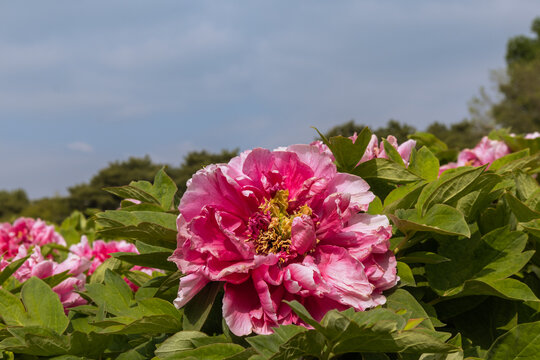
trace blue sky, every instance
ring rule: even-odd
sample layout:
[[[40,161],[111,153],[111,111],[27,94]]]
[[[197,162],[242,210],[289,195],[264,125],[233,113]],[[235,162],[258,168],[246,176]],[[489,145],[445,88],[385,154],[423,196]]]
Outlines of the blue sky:
[[[111,161],[148,154],[156,161],[179,165],[187,151],[262,147],[271,148],[287,144],[309,142],[314,136],[312,125],[324,130],[352,119],[374,127],[382,126],[391,118],[423,128],[435,120],[446,123],[458,122],[467,116],[467,101],[478,92],[479,86],[489,86],[489,70],[503,68],[506,42],[512,36],[529,33],[530,23],[540,12],[537,0],[410,1],[112,1],[3,1],[0,6],[0,189],[24,188],[32,198],[66,193],[67,187],[86,181]]]

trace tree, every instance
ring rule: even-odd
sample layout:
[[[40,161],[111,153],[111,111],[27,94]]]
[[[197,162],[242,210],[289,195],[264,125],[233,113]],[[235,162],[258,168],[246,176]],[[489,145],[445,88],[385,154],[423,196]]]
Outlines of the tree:
[[[4,221],[8,221],[12,220],[12,218],[17,216],[24,208],[28,206],[30,202],[26,193],[23,189],[17,189],[12,191],[6,191],[4,190],[0,191],[0,220]]]
[[[535,38],[531,38],[524,36],[518,36],[509,40],[507,47],[506,59],[507,63],[507,81],[499,83],[499,89],[504,97],[501,102],[493,106],[493,115],[497,123],[507,127],[511,127],[513,131],[523,133],[536,131],[540,129],[540,18],[536,18],[531,27],[536,36]]]
[[[43,198],[33,201],[20,212],[19,216],[37,218],[59,224],[67,217],[71,214],[72,210],[70,207],[68,198],[57,196],[58,197],[47,198]]]
[[[80,184],[69,188],[69,203],[71,210],[78,210],[83,211],[90,208],[103,210],[110,209],[116,209],[119,205],[120,199],[102,189],[105,187],[119,186],[126,185],[135,180],[152,180],[155,174],[163,165],[153,163],[148,155],[142,158],[131,157],[126,161],[118,161],[110,163],[109,166],[101,170],[87,183]]]

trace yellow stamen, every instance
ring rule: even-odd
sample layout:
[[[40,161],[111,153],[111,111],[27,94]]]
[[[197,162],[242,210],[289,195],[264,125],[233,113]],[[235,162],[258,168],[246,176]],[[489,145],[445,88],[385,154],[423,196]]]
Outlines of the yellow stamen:
[[[278,190],[273,199],[267,201],[259,207],[265,215],[270,215],[271,219],[270,223],[265,231],[260,231],[258,238],[252,239],[255,243],[255,249],[258,254],[264,254],[273,253],[277,254],[281,252],[289,253],[289,249],[291,245],[291,231],[294,218],[304,215],[311,216],[313,211],[305,204],[292,214],[288,213],[289,202],[288,198],[289,194],[288,190]]]

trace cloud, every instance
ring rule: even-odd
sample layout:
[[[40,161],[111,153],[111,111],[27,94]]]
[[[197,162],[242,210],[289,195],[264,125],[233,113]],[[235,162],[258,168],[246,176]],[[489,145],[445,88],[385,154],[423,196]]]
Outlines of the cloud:
[[[94,152],[94,148],[90,145],[84,142],[78,141],[67,144],[67,147],[72,150],[81,152],[86,153],[90,153]]]

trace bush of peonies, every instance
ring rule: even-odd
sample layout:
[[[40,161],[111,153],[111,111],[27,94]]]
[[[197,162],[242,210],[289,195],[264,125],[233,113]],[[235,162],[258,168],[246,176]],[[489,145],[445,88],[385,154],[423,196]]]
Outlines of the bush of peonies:
[[[194,173],[181,200],[176,197],[176,184],[160,169],[153,182],[135,181],[125,186],[105,189],[125,200],[117,210],[101,212],[88,221],[75,216],[57,228],[39,219],[21,218],[0,225],[0,357],[76,359],[208,358],[223,359],[299,359],[380,358],[414,359],[517,358],[540,336],[540,258],[535,253],[540,235],[540,192],[536,178],[539,167],[540,134],[536,132],[521,136],[500,132],[485,137],[472,149],[463,149],[455,161],[441,166],[431,139],[418,136],[401,144],[392,135],[382,141],[365,129],[359,134],[270,150],[258,148],[245,151],[225,164],[212,164]],[[78,242],[67,244],[61,233],[77,234]],[[497,318],[485,322],[495,312]]]

